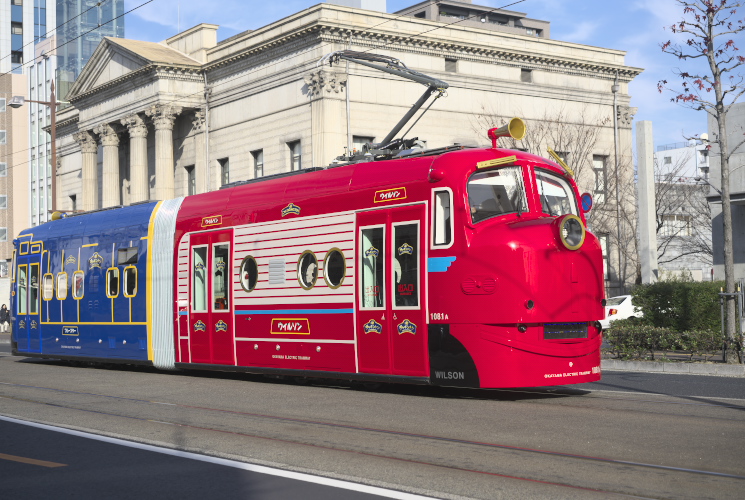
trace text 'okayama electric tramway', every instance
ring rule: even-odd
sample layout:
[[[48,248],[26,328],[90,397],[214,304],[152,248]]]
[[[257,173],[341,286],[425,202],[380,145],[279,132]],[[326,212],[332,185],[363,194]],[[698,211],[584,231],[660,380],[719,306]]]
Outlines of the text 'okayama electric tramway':
[[[571,169],[554,154],[556,163],[535,155],[497,147],[499,136],[524,137],[525,124],[517,117],[501,128],[489,130],[492,148],[449,147],[427,150],[415,139],[395,139],[403,127],[430,97],[439,98],[448,84],[412,70],[393,57],[344,51],[325,56],[324,62],[352,61],[427,85],[424,94],[384,140],[338,158],[335,164],[234,183],[215,192],[65,216],[23,232],[16,240],[12,270],[12,351],[19,356],[150,365],[163,369],[203,369],[376,382],[394,382],[469,387],[527,387],[590,382],[600,379],[600,351],[604,296],[601,245],[584,227],[593,199],[585,193],[580,200]]]

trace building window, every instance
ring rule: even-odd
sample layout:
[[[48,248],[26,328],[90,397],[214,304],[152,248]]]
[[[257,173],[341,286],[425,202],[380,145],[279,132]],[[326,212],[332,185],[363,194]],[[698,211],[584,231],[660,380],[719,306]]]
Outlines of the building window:
[[[5,227],[0,227],[0,242],[6,242],[7,240],[7,228]]]
[[[7,176],[7,163],[3,162],[0,162],[0,177],[4,177]]]
[[[595,186],[593,196],[596,203],[603,203],[605,200],[606,188],[607,190],[606,181],[606,163],[607,157],[603,156],[593,155],[593,169],[595,180]]]
[[[76,195],[71,195],[69,196],[71,209],[72,212],[76,212],[77,210],[77,206]]]
[[[263,157],[263,150],[258,150],[250,152],[253,158],[254,164],[254,178],[258,178],[263,177],[264,173],[263,172],[263,166],[264,162]]]
[[[668,165],[672,164],[672,158],[669,156],[665,156],[663,159],[663,164]]]
[[[291,170],[293,171],[300,170],[302,165],[301,158],[301,141],[295,141],[287,144],[290,151],[291,165]]]
[[[448,72],[457,72],[457,61],[456,59],[446,58],[445,61],[445,71]]]
[[[663,215],[662,217],[661,236],[666,237],[684,237],[691,236],[691,215]]]
[[[23,27],[22,23],[11,22],[11,34],[14,35],[22,35],[23,33]]]
[[[532,70],[523,68],[521,70],[520,78],[521,82],[528,83],[532,83],[533,81],[532,74]]]
[[[373,143],[374,141],[374,137],[366,136],[353,136],[353,152],[361,152],[364,144]]]
[[[6,143],[6,131],[4,130],[0,130],[0,145],[5,145]]]
[[[9,265],[7,261],[0,261],[0,278],[6,278],[8,277],[8,273]]]
[[[0,195],[0,209],[7,209],[7,195]]]
[[[419,12],[414,15],[415,18],[425,18],[425,12]]]
[[[196,194],[195,165],[185,166],[187,185],[187,195],[192,195]]]
[[[218,160],[220,167],[221,185],[226,185],[230,183],[230,177],[229,158],[224,158]]]
[[[6,110],[6,99],[4,98],[0,98],[0,112],[5,112]]]

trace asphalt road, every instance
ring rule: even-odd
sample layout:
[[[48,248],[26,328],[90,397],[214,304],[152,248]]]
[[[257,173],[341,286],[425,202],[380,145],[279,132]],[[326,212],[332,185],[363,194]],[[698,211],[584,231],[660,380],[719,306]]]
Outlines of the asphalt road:
[[[248,498],[260,500],[282,500],[290,498],[300,498],[312,500],[372,500],[384,497],[332,486],[242,469],[221,463],[206,462],[185,456],[176,456],[130,446],[83,437],[0,419],[0,469],[1,473],[0,490],[4,499],[60,499],[65,498],[88,499],[175,498],[185,499],[226,498]]]
[[[181,450],[313,474],[439,498],[602,498],[630,496],[649,498],[739,498],[745,486],[745,449],[742,444],[745,403],[742,379],[607,372],[601,382],[568,388],[512,390],[460,390],[425,387],[389,386],[372,392],[334,383],[305,384],[243,375],[164,373],[141,369],[75,367],[62,363],[4,357],[0,359],[0,414]],[[141,467],[120,472],[133,481],[145,474]],[[80,472],[81,482],[97,480],[92,468],[90,475]],[[210,480],[196,472],[191,474],[199,484]],[[0,449],[0,453],[23,456],[24,448],[9,452]],[[7,477],[5,461],[0,460],[0,476]],[[195,472],[208,465],[195,463]]]

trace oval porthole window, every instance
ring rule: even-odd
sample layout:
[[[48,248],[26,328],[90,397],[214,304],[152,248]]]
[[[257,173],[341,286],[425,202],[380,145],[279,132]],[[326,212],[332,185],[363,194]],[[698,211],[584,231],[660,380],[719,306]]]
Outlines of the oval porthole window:
[[[342,283],[345,277],[346,271],[346,263],[342,252],[338,248],[333,248],[326,255],[324,266],[324,276],[327,283],[330,288],[338,288]]]
[[[306,250],[299,258],[297,271],[298,275],[298,280],[301,286],[306,290],[312,288],[315,284],[318,274],[318,263],[313,251]]]
[[[258,268],[255,258],[248,256],[242,260],[240,267],[240,282],[243,289],[248,292],[252,291],[256,287],[258,278]]]

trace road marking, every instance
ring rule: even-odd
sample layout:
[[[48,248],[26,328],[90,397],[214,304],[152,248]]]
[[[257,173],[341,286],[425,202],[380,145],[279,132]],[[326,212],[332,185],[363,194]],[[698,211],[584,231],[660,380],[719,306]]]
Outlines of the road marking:
[[[18,462],[50,468],[61,467],[67,466],[67,464],[64,464],[46,461],[17,456],[0,453],[0,459]]]
[[[400,500],[435,500],[435,498],[378,487],[303,473],[219,458],[145,444],[58,427],[13,418],[0,415],[0,420],[67,434],[75,436],[138,449],[184,458],[201,461],[263,474],[271,475],[370,494]],[[4,457],[0,453],[0,458]],[[55,464],[59,466],[63,464]]]

